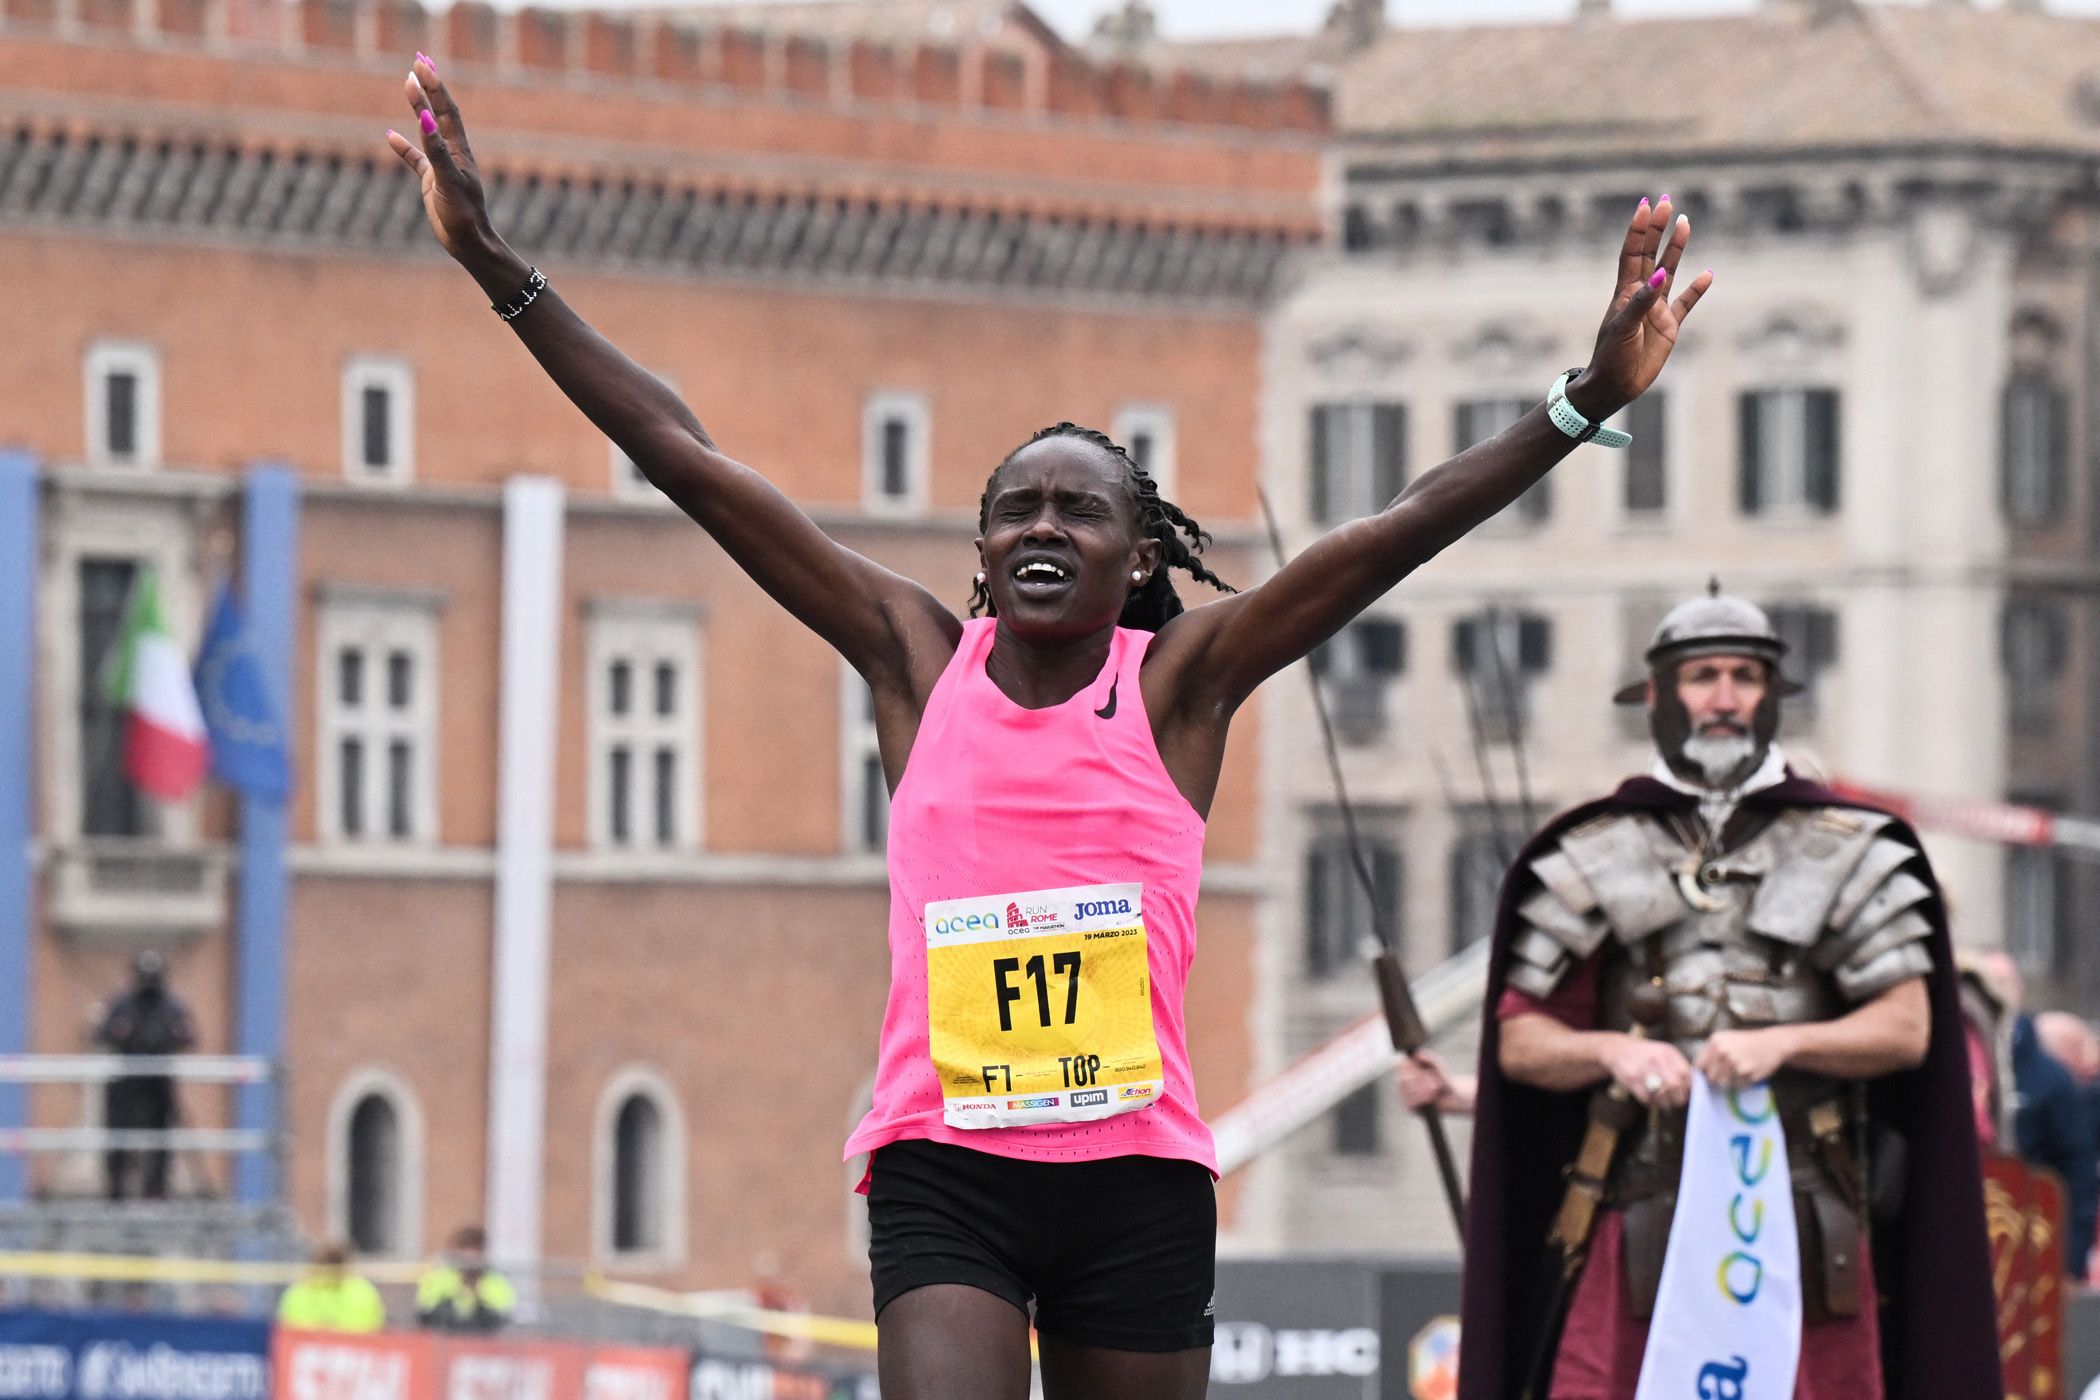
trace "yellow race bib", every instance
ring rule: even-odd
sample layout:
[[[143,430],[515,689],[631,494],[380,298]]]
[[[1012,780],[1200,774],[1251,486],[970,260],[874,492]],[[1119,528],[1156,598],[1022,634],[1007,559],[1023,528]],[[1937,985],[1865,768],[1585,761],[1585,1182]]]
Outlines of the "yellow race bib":
[[[1151,1106],[1163,1091],[1163,1075],[1153,1022],[1147,940],[1142,915],[1142,885],[1121,883],[928,903],[925,914],[931,1058],[943,1092],[944,1122],[965,1129],[1095,1120]]]

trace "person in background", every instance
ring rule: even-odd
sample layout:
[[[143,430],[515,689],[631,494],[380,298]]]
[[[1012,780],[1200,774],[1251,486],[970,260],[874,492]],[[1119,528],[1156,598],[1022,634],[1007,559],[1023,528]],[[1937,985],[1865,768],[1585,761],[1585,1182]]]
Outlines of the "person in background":
[[[482,1227],[469,1225],[454,1231],[444,1257],[421,1275],[417,1287],[417,1317],[423,1327],[444,1331],[482,1333],[496,1332],[509,1324],[516,1309],[516,1290],[500,1272],[487,1267],[486,1235]]]
[[[358,1333],[375,1333],[385,1326],[385,1306],[374,1284],[349,1268],[350,1250],[345,1244],[331,1240],[315,1252],[309,1272],[282,1294],[276,1318],[281,1326],[295,1330]]]
[[[1401,1060],[1396,1072],[1399,1091],[1407,1110],[1418,1113],[1432,1106],[1442,1114],[1465,1116],[1472,1114],[1478,1087],[1476,1075],[1452,1074],[1446,1062],[1435,1052],[1425,1048]]]
[[[2068,1071],[2075,1089],[2074,1099],[2086,1138],[2093,1146],[2092,1160],[2083,1168],[2069,1167],[2079,1175],[2066,1175],[2066,1267],[2076,1278],[2090,1277],[2096,1227],[2100,1225],[2100,1037],[2088,1023],[2068,1012],[2039,1012],[2034,1018],[2035,1035],[2045,1052]]]
[[[132,988],[109,1004],[93,1035],[96,1045],[121,1056],[164,1056],[181,1054],[191,1049],[196,1039],[190,1011],[166,986],[166,964],[162,954],[148,949],[136,957]],[[104,1124],[112,1130],[167,1130],[175,1127],[178,1115],[173,1078],[165,1074],[126,1075],[109,1081],[105,1087]],[[108,1198],[113,1201],[129,1198],[164,1199],[167,1194],[170,1152],[163,1147],[144,1150],[111,1148],[105,1155]]]
[[[2095,1226],[2095,1207],[2100,1204],[2100,1188],[2094,1181],[2100,1170],[2100,1146],[2088,1101],[2070,1067],[2051,1054],[2043,1041],[2035,1017],[2022,1013],[2014,1020],[2011,1038],[2011,1059],[2017,1103],[2014,1119],[2014,1139],[2018,1155],[2030,1164],[2056,1174],[2065,1186],[2067,1216],[2064,1243],[2066,1273],[2082,1278]]]

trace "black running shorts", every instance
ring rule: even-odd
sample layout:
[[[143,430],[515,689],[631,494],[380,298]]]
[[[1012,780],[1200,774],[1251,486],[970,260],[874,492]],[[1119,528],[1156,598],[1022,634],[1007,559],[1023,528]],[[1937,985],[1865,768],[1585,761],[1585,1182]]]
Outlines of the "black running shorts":
[[[1028,1312],[1043,1335],[1080,1345],[1145,1352],[1169,1352],[1211,1346],[1217,1224],[1214,1182],[1206,1167],[1189,1161],[1139,1156],[1072,1162],[1030,1162],[929,1141],[910,1140],[885,1145],[873,1155],[868,1197],[871,1269],[876,1314],[909,1290],[933,1284],[963,1284],[991,1293]]]

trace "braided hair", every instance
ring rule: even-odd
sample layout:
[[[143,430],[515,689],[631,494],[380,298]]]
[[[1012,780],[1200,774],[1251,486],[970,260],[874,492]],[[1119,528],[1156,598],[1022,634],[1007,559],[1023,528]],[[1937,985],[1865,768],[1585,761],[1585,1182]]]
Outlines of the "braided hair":
[[[1199,556],[1212,537],[1183,510],[1160,495],[1156,481],[1123,448],[1104,433],[1064,421],[1038,431],[1006,457],[989,477],[980,502],[979,531],[989,527],[989,510],[998,473],[1027,447],[1051,438],[1072,438],[1097,446],[1122,466],[1137,508],[1140,533],[1160,544],[1160,563],[1142,586],[1132,589],[1117,625],[1154,633],[1185,609],[1168,573],[1176,567],[1223,593],[1238,592],[1203,564]],[[975,583],[969,612],[972,617],[996,616],[996,609],[986,582]]]

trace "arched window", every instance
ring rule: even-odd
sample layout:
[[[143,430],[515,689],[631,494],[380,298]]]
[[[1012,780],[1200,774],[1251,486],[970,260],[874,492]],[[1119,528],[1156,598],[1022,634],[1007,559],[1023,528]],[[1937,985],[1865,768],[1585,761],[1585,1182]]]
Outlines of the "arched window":
[[[347,1159],[347,1235],[354,1248],[367,1255],[387,1255],[400,1252],[399,1213],[401,1152],[399,1115],[393,1105],[380,1093],[366,1093],[352,1110],[348,1132]]]
[[[599,1255],[631,1263],[673,1263],[682,1256],[684,1247],[684,1128],[675,1093],[661,1076],[646,1068],[632,1067],[614,1075],[601,1099],[598,1114],[596,1235]]]
[[[421,1209],[422,1120],[415,1098],[400,1079],[385,1071],[370,1069],[353,1074],[337,1093],[329,1118],[328,1216],[330,1233],[347,1240],[358,1253],[381,1257],[412,1257],[422,1252]]]
[[[615,1115],[612,1244],[615,1253],[660,1252],[664,1242],[663,1195],[663,1115],[647,1096],[639,1092],[627,1095]]]

